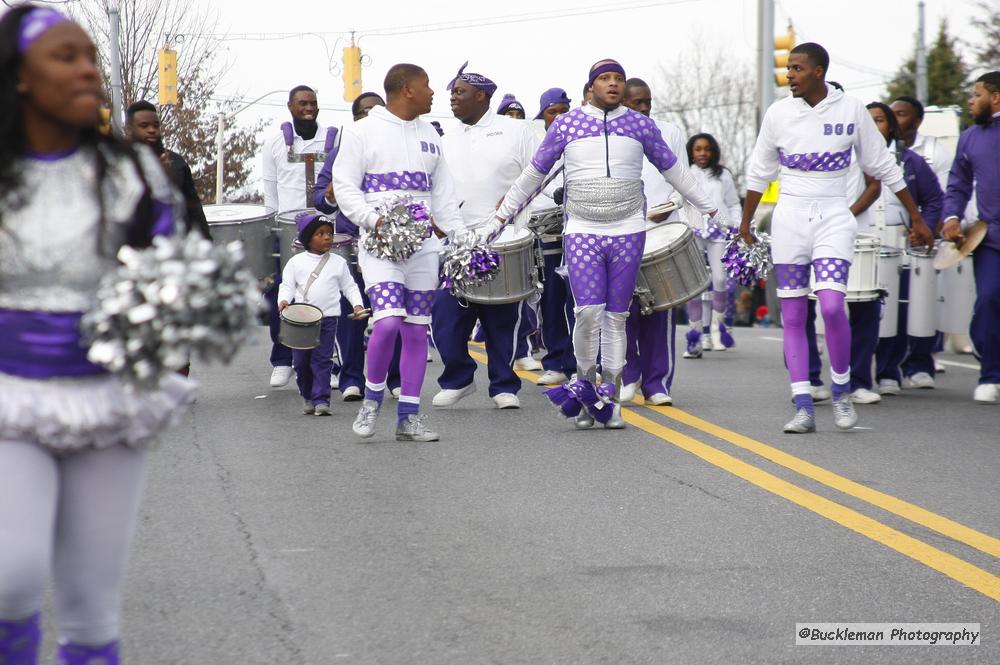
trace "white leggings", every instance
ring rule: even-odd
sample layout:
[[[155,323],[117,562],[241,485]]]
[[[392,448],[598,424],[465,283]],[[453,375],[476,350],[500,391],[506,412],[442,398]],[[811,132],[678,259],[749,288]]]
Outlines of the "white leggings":
[[[20,620],[40,611],[51,562],[59,639],[79,644],[100,645],[119,638],[120,600],[129,548],[142,491],[146,451],[121,446],[66,454],[58,457],[36,444],[18,441],[0,440],[0,620]]]

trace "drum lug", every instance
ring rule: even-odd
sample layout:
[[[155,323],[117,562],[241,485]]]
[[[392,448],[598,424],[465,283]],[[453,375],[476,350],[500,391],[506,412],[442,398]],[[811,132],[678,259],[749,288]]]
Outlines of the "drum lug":
[[[644,287],[638,287],[635,292],[635,296],[638,300],[641,314],[647,316],[654,313],[653,306],[655,303],[652,297],[650,290]]]

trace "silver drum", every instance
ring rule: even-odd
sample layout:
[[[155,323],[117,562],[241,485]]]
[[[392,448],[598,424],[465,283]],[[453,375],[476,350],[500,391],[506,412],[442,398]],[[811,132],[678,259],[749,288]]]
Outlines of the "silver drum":
[[[534,235],[526,229],[517,230],[508,226],[491,246],[501,257],[499,272],[493,280],[477,286],[466,292],[462,291],[456,294],[472,303],[485,304],[504,304],[520,302],[535,294],[539,289]]]
[[[290,258],[304,249],[298,239],[295,219],[300,213],[321,214],[316,209],[299,209],[279,213],[276,217],[276,234],[278,239],[280,262],[282,269]],[[348,234],[335,233],[331,251],[341,256],[348,264],[357,265],[357,240]]]
[[[663,223],[646,230],[646,239],[636,289],[642,313],[647,314],[672,308],[687,302],[705,292],[711,286],[711,275],[705,263],[704,254],[699,250],[692,230],[685,223]]]
[[[257,279],[263,279],[275,273],[272,229],[274,212],[264,206],[249,204],[220,204],[203,206],[214,244],[225,245],[236,240],[242,241],[244,247],[245,265]]]
[[[556,206],[550,208],[540,209],[533,212],[527,225],[530,230],[539,236],[561,236],[564,222],[564,215],[562,206]]]

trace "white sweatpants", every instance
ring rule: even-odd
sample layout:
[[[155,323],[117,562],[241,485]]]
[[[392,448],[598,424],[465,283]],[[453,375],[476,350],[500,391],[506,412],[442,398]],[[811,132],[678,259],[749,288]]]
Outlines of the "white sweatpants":
[[[119,446],[99,450],[91,449],[59,456],[33,443],[0,439],[0,619],[20,620],[40,611],[51,562],[59,639],[79,644],[100,645],[120,637],[120,601],[127,560],[143,486],[146,451]]]

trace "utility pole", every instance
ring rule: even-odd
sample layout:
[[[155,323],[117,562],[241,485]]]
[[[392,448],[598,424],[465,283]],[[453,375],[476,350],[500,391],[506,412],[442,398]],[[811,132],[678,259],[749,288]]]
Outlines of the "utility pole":
[[[915,63],[915,79],[916,97],[924,105],[928,105],[928,92],[927,69],[925,43],[925,4],[923,0],[920,0],[917,5],[918,11],[918,30]]]
[[[774,7],[773,0],[758,0],[758,35],[757,90],[757,126],[760,127],[766,110],[774,100],[774,72],[772,48],[772,44],[774,37]]]
[[[120,22],[119,0],[110,0],[108,4],[108,14],[110,26],[109,34],[110,40],[110,70],[112,98],[111,117],[112,128],[119,136],[123,134],[123,122],[124,114],[122,94],[122,78],[120,44],[119,38]]]

